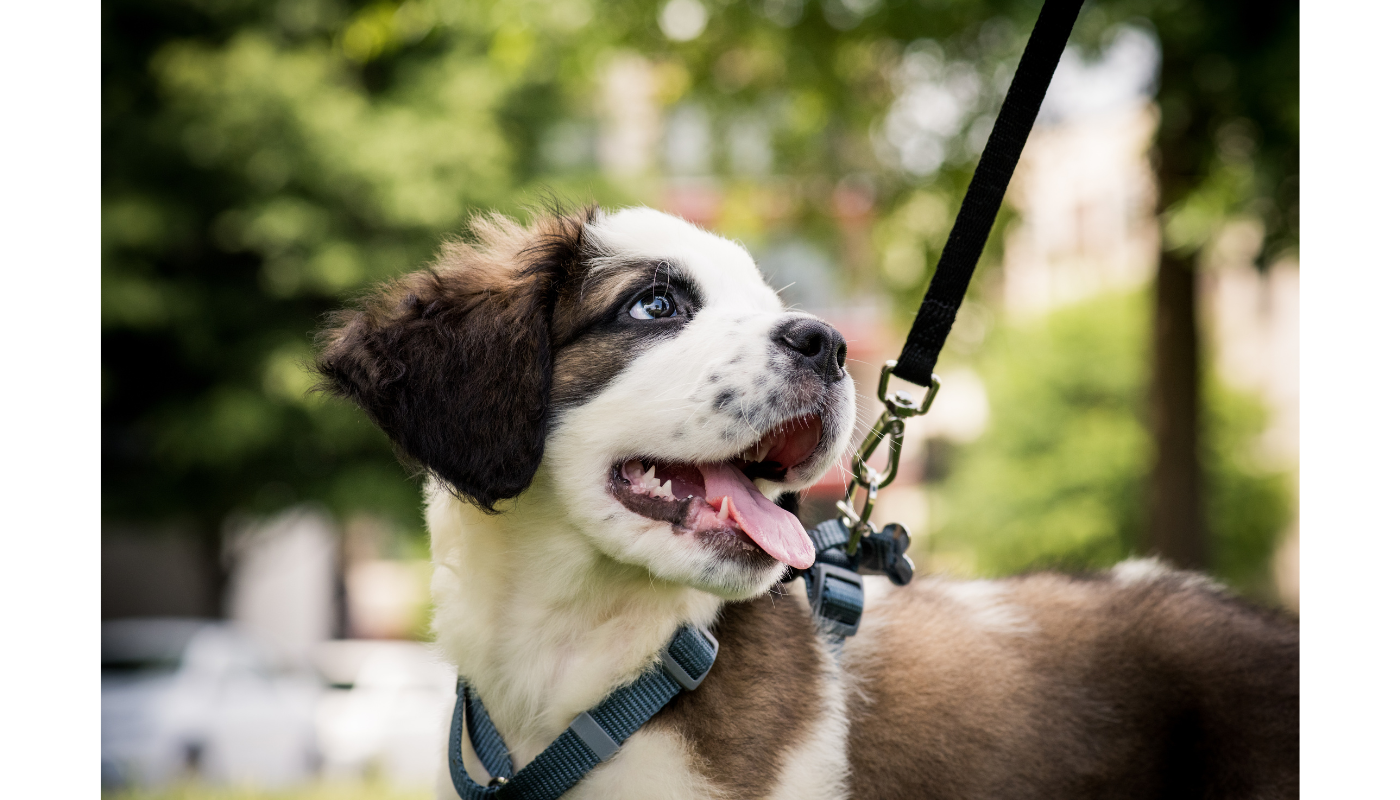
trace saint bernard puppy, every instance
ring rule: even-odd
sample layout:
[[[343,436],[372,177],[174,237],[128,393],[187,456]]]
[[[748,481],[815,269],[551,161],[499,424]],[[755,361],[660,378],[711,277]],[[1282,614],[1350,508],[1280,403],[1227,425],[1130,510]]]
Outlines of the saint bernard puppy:
[[[996,581],[951,581],[931,575],[870,604],[858,633],[837,653],[812,624],[803,592],[779,582],[787,567],[808,567],[815,553],[802,525],[774,499],[809,486],[846,452],[855,422],[855,394],[840,333],[811,315],[786,309],[743,247],[654,210],[541,214],[527,227],[497,215],[472,222],[470,241],[449,242],[432,268],[404,276],[335,318],[323,337],[318,366],[327,388],[359,404],[407,458],[427,471],[426,512],[433,557],[434,628],[440,650],[479,693],[519,770],[584,712],[650,667],[677,628],[686,622],[712,631],[721,649],[706,681],[675,699],[568,793],[570,798],[1283,798],[1298,793],[1298,636],[1296,622],[1245,605],[1202,577],[1138,559],[1091,577],[1036,574]],[[481,784],[490,779],[466,744],[467,771]]]

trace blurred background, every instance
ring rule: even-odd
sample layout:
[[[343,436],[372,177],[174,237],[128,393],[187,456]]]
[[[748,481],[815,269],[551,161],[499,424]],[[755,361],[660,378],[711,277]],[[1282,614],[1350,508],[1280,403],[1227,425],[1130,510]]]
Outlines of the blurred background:
[[[546,200],[660,207],[744,243],[789,304],[825,317],[844,332],[868,420],[879,364],[897,355],[1037,12],[1034,0],[620,0],[343,2],[339,0],[113,0],[103,4],[102,211],[102,777],[108,797],[428,797],[454,678],[427,646],[427,547],[416,480],[396,461],[384,436],[350,405],[308,393],[312,334],[324,316],[378,281],[422,265],[469,214],[494,209],[523,218]],[[1296,3],[1092,0],[1085,5],[939,368],[945,384],[931,414],[912,424],[898,483],[882,493],[876,521],[906,524],[919,572],[988,577],[1044,568],[1090,570],[1145,552],[1203,570],[1259,603],[1298,609],[1298,9]],[[829,516],[843,483],[834,471],[804,498],[806,522]]]

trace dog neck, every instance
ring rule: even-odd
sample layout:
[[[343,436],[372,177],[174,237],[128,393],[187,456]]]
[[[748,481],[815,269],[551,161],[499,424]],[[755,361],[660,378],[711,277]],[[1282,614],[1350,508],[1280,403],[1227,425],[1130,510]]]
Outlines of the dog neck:
[[[644,568],[625,565],[599,552],[582,533],[569,524],[545,485],[531,488],[497,515],[487,515],[440,488],[428,488],[427,511],[434,565],[432,592],[435,605],[434,630],[441,651],[478,692],[518,763],[526,763],[564,731],[575,716],[599,703],[610,691],[639,677],[681,624],[711,625],[722,602],[715,595],[674,583],[653,579]]]

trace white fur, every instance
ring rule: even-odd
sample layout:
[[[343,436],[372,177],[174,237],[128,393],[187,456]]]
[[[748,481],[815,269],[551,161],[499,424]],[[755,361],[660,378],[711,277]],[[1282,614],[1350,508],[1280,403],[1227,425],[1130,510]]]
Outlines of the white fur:
[[[1129,559],[1116,564],[1110,571],[1111,576],[1117,581],[1128,585],[1154,582],[1170,575],[1172,570],[1155,557]]]
[[[678,734],[665,730],[643,730],[628,739],[625,746],[609,761],[590,772],[575,788],[566,794],[566,798],[607,798],[619,800],[722,800],[727,795],[694,770],[690,750]]]
[[[1145,585],[1167,580],[1178,581],[1182,586],[1217,592],[1225,592],[1224,587],[1201,574],[1176,570],[1165,564],[1156,557],[1140,557],[1128,559],[1118,563],[1110,570],[1110,574],[1115,581],[1125,585]]]
[[[712,625],[723,598],[750,598],[771,585],[783,569],[780,563],[758,575],[719,558],[688,536],[625,509],[608,491],[612,463],[641,453],[659,459],[714,462],[732,457],[784,418],[754,401],[739,420],[714,408],[716,385],[705,380],[712,370],[724,374],[722,385],[757,396],[770,359],[772,329],[787,313],[742,247],[658,212],[635,208],[602,217],[589,231],[597,243],[623,257],[605,260],[594,268],[606,271],[631,258],[664,259],[692,277],[704,295],[703,307],[678,335],[644,351],[595,398],[560,415],[546,444],[543,462],[528,491],[501,504],[501,515],[488,517],[434,484],[425,493],[435,568],[431,588],[436,607],[434,626],[440,651],[480,693],[518,768],[529,762],[562,732],[572,719],[645,670],[680,624]],[[686,743],[672,732],[646,730],[631,737],[612,760],[592,771],[567,797],[719,798],[722,794],[694,769]],[[834,664],[829,664],[821,715],[807,741],[794,743],[775,796],[815,798],[845,795],[845,702]],[[854,392],[848,376],[842,383],[842,400],[823,410],[836,442],[787,489],[806,487],[841,453],[854,421]],[[468,748],[464,748],[469,770],[478,783],[487,779]],[[759,489],[774,497],[783,488],[760,481]],[[439,794],[455,798],[450,782],[440,782]]]
[[[974,626],[989,632],[1013,635],[1034,633],[1039,627],[1027,617],[1023,609],[1005,599],[1008,590],[1005,585],[989,580],[958,581],[939,581],[937,585],[946,596],[956,601],[966,610],[968,619]]]
[[[603,218],[593,233],[606,249],[622,253],[614,262],[663,259],[694,276],[705,296],[703,308],[677,338],[642,352],[597,398],[564,414],[546,447],[544,473],[570,478],[558,481],[559,499],[604,552],[623,562],[646,564],[658,577],[692,583],[701,578],[708,589],[732,598],[746,597],[773,583],[781,572],[781,564],[761,576],[737,574],[728,564],[714,561],[694,540],[677,541],[668,524],[625,513],[603,487],[610,465],[646,446],[646,455],[665,460],[714,461],[728,459],[788,416],[757,403],[773,345],[769,333],[787,313],[743,247],[650,209],[629,209]],[[844,443],[854,419],[854,390],[846,377],[848,401],[827,410]],[[712,405],[717,394],[728,389],[737,390],[742,419],[718,412]],[[757,488],[776,498],[779,486],[760,480]],[[804,475],[804,485],[816,480],[827,464]],[[719,385],[706,382],[710,374],[724,375]],[[614,265],[606,261],[595,269],[610,270]]]

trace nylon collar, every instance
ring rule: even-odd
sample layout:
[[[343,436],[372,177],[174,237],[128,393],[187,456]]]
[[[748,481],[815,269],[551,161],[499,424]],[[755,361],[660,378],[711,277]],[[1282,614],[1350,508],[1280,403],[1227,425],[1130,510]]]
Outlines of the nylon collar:
[[[580,780],[590,770],[613,755],[628,738],[682,690],[694,690],[707,675],[717,655],[718,643],[709,633],[690,625],[678,630],[667,647],[661,651],[661,662],[647,670],[634,682],[616,690],[594,708],[577,716],[566,731],[516,774],[507,748],[478,695],[463,678],[459,680],[448,745],[449,770],[456,791],[461,800],[555,800]],[[465,724],[473,751],[492,777],[489,786],[478,785],[466,772],[462,751],[462,732]]]

